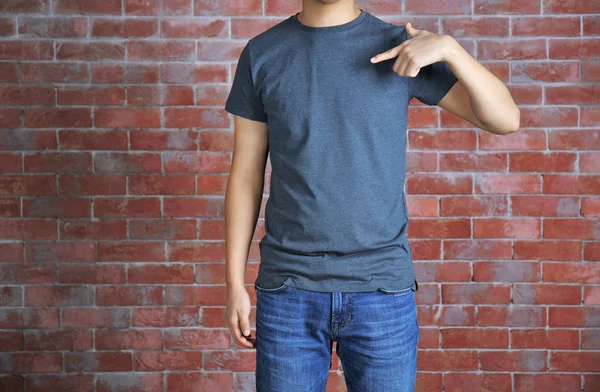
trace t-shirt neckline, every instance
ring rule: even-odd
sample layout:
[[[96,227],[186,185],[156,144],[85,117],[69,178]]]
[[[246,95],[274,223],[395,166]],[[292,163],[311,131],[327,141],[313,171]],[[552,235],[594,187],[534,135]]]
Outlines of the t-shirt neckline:
[[[353,27],[357,25],[362,22],[365,18],[368,13],[364,10],[360,8],[361,13],[357,17],[350,21],[339,25],[327,26],[321,27],[309,26],[302,23],[297,17],[300,12],[298,12],[291,16],[292,22],[298,27],[306,31],[314,33],[329,33],[343,31]]]

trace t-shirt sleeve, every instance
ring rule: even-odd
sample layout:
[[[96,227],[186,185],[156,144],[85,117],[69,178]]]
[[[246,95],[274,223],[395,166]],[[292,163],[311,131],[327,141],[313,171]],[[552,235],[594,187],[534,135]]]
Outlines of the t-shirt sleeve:
[[[265,113],[263,104],[259,96],[256,91],[253,79],[252,80],[251,62],[248,42],[242,51],[238,60],[232,85],[224,107],[227,112],[255,121],[267,122],[267,117]]]
[[[455,74],[446,62],[437,62],[421,68],[416,77],[409,77],[409,93],[411,98],[414,97],[420,101],[430,106],[435,105],[440,101],[458,80]],[[405,31],[406,40],[413,38]]]

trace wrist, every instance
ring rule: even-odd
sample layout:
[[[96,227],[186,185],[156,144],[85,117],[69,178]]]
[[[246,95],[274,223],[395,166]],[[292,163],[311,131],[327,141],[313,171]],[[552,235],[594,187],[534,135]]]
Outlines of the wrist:
[[[456,61],[460,54],[460,51],[463,50],[459,43],[449,34],[442,35],[443,42],[442,57],[442,61],[446,62],[450,65]]]

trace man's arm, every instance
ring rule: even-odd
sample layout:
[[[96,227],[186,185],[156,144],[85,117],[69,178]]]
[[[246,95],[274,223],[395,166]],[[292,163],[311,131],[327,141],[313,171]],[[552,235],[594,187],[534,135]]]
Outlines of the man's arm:
[[[225,199],[226,280],[228,297],[228,323],[232,334],[238,343],[246,347],[253,347],[241,334],[248,335],[250,329],[249,318],[251,304],[245,286],[245,278],[246,264],[260,209],[263,196],[265,169],[268,153],[268,131],[266,122],[256,121],[234,115],[235,126],[233,156],[227,184]]]
[[[392,69],[401,76],[408,77],[411,95],[430,105],[435,104],[465,120],[485,130],[498,134],[506,134],[517,131],[520,125],[520,112],[505,84],[474,59],[450,35],[438,35],[425,30],[417,30],[408,22],[404,32],[414,38],[406,38],[401,44],[372,58],[371,62],[375,63],[397,57]]]
[[[451,36],[447,35],[441,37],[446,40],[446,51],[445,60],[459,80],[439,102],[438,106],[483,129],[496,134],[505,134],[517,131],[520,126],[520,111],[504,83],[477,61]]]

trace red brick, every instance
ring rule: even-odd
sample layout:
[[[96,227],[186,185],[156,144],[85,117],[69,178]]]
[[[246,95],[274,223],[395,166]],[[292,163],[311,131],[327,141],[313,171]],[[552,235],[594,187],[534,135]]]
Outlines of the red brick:
[[[30,130],[21,130],[7,130],[0,132],[0,150],[52,150],[57,148],[56,137],[56,131]]]
[[[40,392],[53,391],[60,392],[65,391],[90,392],[94,391],[94,374],[70,374],[68,375],[36,375],[28,376],[25,380],[25,384],[27,392]]]
[[[93,340],[92,331],[24,331],[24,350],[29,351],[76,351],[91,350],[93,346]]]
[[[0,328],[7,329],[31,329],[54,328],[59,328],[59,314],[58,309],[23,308],[4,308],[0,310]]]
[[[165,297],[166,299],[166,304],[172,306],[213,306],[222,305],[226,287],[224,286],[201,286],[171,285],[166,287]]]
[[[475,260],[482,259],[505,260],[511,259],[512,255],[512,247],[510,241],[502,240],[446,240],[444,243],[444,260],[452,260],[456,259],[461,260]]]
[[[558,371],[561,372],[600,372],[600,351],[596,352],[554,351],[550,353],[550,369],[554,372]]]
[[[425,371],[436,371],[467,370],[477,370],[478,366],[477,351],[471,350],[455,350],[446,349],[442,350],[419,350],[418,355],[418,369]]]
[[[189,84],[202,83],[210,83],[227,82],[228,78],[228,67],[222,64],[205,64],[165,63],[161,65],[161,79],[163,83]]]
[[[546,41],[542,39],[523,39],[501,40],[481,39],[478,43],[478,59],[485,60],[518,60],[547,59],[546,45]]]
[[[5,354],[0,353],[0,357],[6,365],[3,367],[3,371],[18,373],[53,373],[60,372],[62,367],[62,357],[61,353],[28,353],[23,352],[19,353]]]
[[[405,4],[405,12],[412,14],[417,14],[421,15],[426,14],[445,14],[449,15],[462,14],[471,14],[471,3],[467,0],[454,0],[441,3],[430,0],[423,1],[411,0],[407,0]],[[395,13],[401,13],[400,9]]]
[[[194,105],[194,90],[192,86],[132,86],[128,88],[128,105],[151,106],[185,106]]]
[[[154,371],[175,370],[179,371],[188,370],[197,370],[203,368],[203,353],[198,351],[160,351],[162,352],[155,351],[153,352],[136,352],[134,355],[134,371]]]
[[[58,105],[79,105],[102,106],[115,106],[124,105],[125,101],[125,89],[122,87],[101,87],[95,86],[93,87],[59,87],[57,90],[57,101]]]
[[[600,264],[563,263],[544,263],[543,281],[548,282],[597,284],[600,283]]]
[[[193,0],[125,0],[125,10],[126,14],[145,16],[150,16],[154,15],[159,16],[163,15],[168,16],[180,16],[191,15],[192,13]]]
[[[501,304],[510,302],[510,286],[498,284],[471,283],[465,284],[455,283],[447,283],[442,285],[442,300],[444,304]]]
[[[97,350],[143,350],[162,349],[162,334],[160,330],[156,329],[145,329],[143,330],[118,330],[114,331],[108,330],[97,330],[95,336],[95,346]]]
[[[120,15],[121,13],[122,0],[106,0],[101,2],[73,0],[54,0],[54,14],[92,14],[90,15],[98,14],[105,14]]]
[[[579,347],[579,332],[575,330],[537,329],[511,329],[511,348],[520,349],[554,349],[577,350]]]
[[[190,329],[178,329],[166,331],[164,339],[165,348],[170,349],[207,350],[224,350],[230,347],[231,334],[227,331]]]
[[[97,249],[98,261],[125,262],[152,262],[165,261],[165,257],[164,242],[146,242],[124,241],[122,242],[99,242]]]
[[[503,0],[491,2],[486,0],[474,0],[474,9],[475,13],[480,14],[540,14],[540,0]]]
[[[470,281],[471,277],[470,264],[465,262],[416,262],[414,265],[416,277],[419,282],[439,282],[454,281],[458,282],[463,281]]]
[[[234,386],[233,373],[217,372],[169,372],[166,376],[167,387],[166,392],[190,392],[196,390],[210,390],[219,391],[234,390]]]
[[[56,222],[49,220],[24,219],[22,220],[0,220],[0,237],[4,240],[57,240],[57,235]]]
[[[559,306],[549,307],[549,312],[548,325],[551,327],[573,327],[577,328],[586,327],[600,327],[600,319],[598,316],[600,309],[600,307],[581,307]]]
[[[22,40],[5,40],[0,43],[0,60],[53,60],[54,50],[52,41],[36,41],[30,40],[26,41]]]
[[[91,31],[91,37],[117,37],[128,38],[151,37],[158,35],[158,21],[149,19],[135,19],[131,18],[117,19],[103,19],[99,18],[93,20]]]
[[[194,11],[196,16],[213,16],[217,15],[222,16],[237,16],[262,15],[262,2],[259,0],[224,0],[216,2],[208,2],[201,0],[194,0]],[[270,4],[265,6],[267,10],[267,14],[273,13],[273,7],[277,7],[277,4]]]
[[[86,18],[72,18],[50,17],[46,17],[41,18],[37,17],[31,17],[19,18],[19,27],[18,25],[19,36],[30,38],[87,38],[88,22]]]
[[[162,265],[148,265],[146,264],[142,266],[131,266],[128,270],[128,282],[137,284],[140,283],[152,283],[159,284],[163,283],[168,284],[177,284],[194,283],[194,270],[193,266],[188,264]]]
[[[125,239],[127,235],[127,227],[125,221],[98,221],[62,221],[60,224],[60,238],[64,240],[78,240],[87,239],[94,240]]]
[[[207,244],[196,242],[173,242],[169,244],[168,251],[170,261],[201,262],[219,262],[223,261],[223,255],[224,249],[223,244],[217,243],[205,243]]]
[[[483,326],[500,326],[523,327],[546,326],[546,310],[544,307],[519,305],[517,306],[479,306],[478,315],[478,325]]]
[[[514,374],[514,392],[525,392],[542,390],[560,392],[570,392],[576,390],[580,390],[581,386],[581,376],[573,374]]]
[[[138,286],[134,285],[108,286],[96,286],[96,305],[101,306],[150,306],[163,304],[163,300],[162,287],[158,286]]]
[[[577,305],[581,304],[581,287],[577,285],[565,285],[543,284],[515,284],[513,287],[513,303],[518,304],[552,304]]]
[[[199,38],[218,37],[227,38],[229,34],[229,24],[227,19],[216,19],[212,18],[208,19],[167,18],[162,20],[161,31],[161,36],[167,38]]]
[[[575,0],[544,0],[544,5],[543,9],[544,13],[563,14],[579,14],[596,13],[600,13],[600,5],[595,2],[582,2]]]
[[[132,325],[136,327],[158,327],[162,328],[171,327],[183,327],[200,326],[199,307],[155,307],[142,307],[140,308],[133,308],[133,314]]]
[[[549,58],[554,59],[575,59],[579,60],[600,57],[600,50],[595,39],[591,38],[582,38],[580,39],[553,39],[549,40]]]
[[[42,307],[51,307],[88,306],[94,305],[94,292],[93,288],[88,286],[66,285],[58,286],[30,286],[26,287],[24,298],[25,298],[25,306]]]
[[[58,63],[51,63],[38,62],[34,63],[21,63],[23,82],[42,83],[83,83],[89,81],[89,76],[88,65],[83,63],[68,63],[64,62]]]
[[[473,219],[473,238],[527,238],[536,239],[541,237],[541,220],[532,218],[509,218],[482,218],[482,219]]]
[[[15,109],[11,108],[9,109],[0,109],[0,128],[17,128],[21,126],[21,109]]]
[[[71,353],[67,352],[65,355],[65,368],[66,372],[117,372],[132,371],[132,354],[128,352],[93,352]]]
[[[6,86],[0,86],[0,100],[2,100],[4,106],[27,106],[31,105],[54,106],[54,88],[46,86],[14,86],[8,85]]]
[[[497,193],[526,193],[528,194],[541,192],[541,180],[539,174],[497,174],[477,173],[474,175],[475,187],[475,192],[478,193],[490,194]]]
[[[0,274],[4,277],[3,284],[51,284],[56,283],[56,266],[35,265],[21,264],[5,264],[0,266]]]
[[[23,297],[22,291],[23,291],[21,287],[0,286],[0,306],[6,307],[19,306],[23,306],[22,295]]]
[[[507,196],[495,195],[474,195],[472,196],[450,196],[446,197],[442,196],[440,199],[440,216],[490,216],[505,215],[508,210]],[[413,210],[409,205],[409,210]]]
[[[74,150],[127,150],[128,144],[127,135],[127,131],[115,130],[98,131],[94,130],[84,130],[80,131],[74,130],[62,130],[57,133],[61,149]]]
[[[63,175],[59,176],[59,186],[58,193],[62,195],[96,196],[97,195],[121,195],[125,194],[126,182],[126,177],[122,175],[102,175],[98,174],[90,175],[83,175]]]
[[[195,180],[193,175],[145,175],[143,176],[129,176],[129,193],[133,195],[174,195],[195,194]]]
[[[161,125],[161,120],[160,109],[152,108],[96,108],[94,111],[94,122],[96,127],[109,128],[159,128]]]
[[[525,196],[515,195],[511,197],[512,216],[530,216],[534,217],[545,216],[560,216],[564,217],[573,216],[579,216],[579,200],[577,197],[561,196]],[[551,251],[547,252],[547,257],[561,250],[558,246]],[[569,245],[569,243],[560,243],[557,245]],[[547,241],[545,246],[552,246]]]
[[[85,329],[94,328],[125,328],[130,326],[130,309],[123,307],[117,307],[113,308],[67,308],[62,310],[62,328],[81,328]]]
[[[102,218],[116,218],[153,217],[157,218],[161,217],[161,204],[159,198],[128,198],[104,198],[95,200],[94,205],[94,216]],[[152,221],[159,225],[161,222]]]
[[[454,18],[442,19],[442,30],[444,34],[448,34],[456,38],[461,37],[508,37],[509,33],[509,19],[505,17],[456,17]]]
[[[0,82],[15,83],[19,81],[19,66],[15,63],[0,63]]]
[[[56,43],[56,58],[60,60],[98,61],[111,60],[125,60],[125,51],[126,45],[122,42],[101,41],[79,42],[64,41]]]
[[[536,16],[534,17],[517,17],[512,19],[512,36],[527,36],[531,37],[550,36],[580,36],[581,25],[579,17],[542,17]]]
[[[5,37],[9,37],[15,35],[17,31],[15,20],[12,18],[0,18],[0,36]]]
[[[168,131],[155,131],[150,130],[146,131],[130,131],[130,136],[131,150],[197,150],[199,145],[198,140],[199,133],[195,131],[180,130]]]
[[[511,392],[512,383],[510,374],[480,373],[461,372],[451,373],[444,373],[444,391],[449,392],[463,392],[465,387],[471,388],[476,391],[499,392]]]
[[[541,350],[523,350],[501,351],[484,351],[480,352],[481,370],[496,371],[534,372],[543,372],[547,370],[547,360],[548,352]]]
[[[482,282],[504,282],[508,283],[521,282],[538,282],[541,280],[540,263],[535,262],[502,261],[504,262],[477,262],[473,263],[473,281]]]
[[[224,204],[223,200],[219,200],[212,198],[206,198],[200,197],[194,198],[177,197],[173,198],[165,198],[163,208],[164,216],[173,217],[191,217],[214,218],[222,218],[224,215]]]
[[[94,264],[90,265],[82,264],[75,264],[67,263],[59,266],[59,283],[64,284],[121,284],[126,283],[125,266],[121,265],[107,264]]]
[[[579,81],[579,62],[520,62],[511,64],[511,81],[519,83],[529,83],[533,81],[537,81],[553,83],[558,82],[575,82]]]
[[[441,348],[451,348],[508,348],[509,344],[509,338],[508,329],[499,329],[487,328],[483,329],[473,328],[445,328],[441,330],[442,342]]]
[[[92,157],[90,153],[80,152],[52,152],[42,153],[28,154],[24,156],[24,171],[32,173],[52,173],[73,172],[87,173],[92,172]]]
[[[193,41],[130,41],[128,45],[129,61],[195,61],[196,46]]]
[[[96,388],[97,392],[120,392],[124,387],[132,386],[130,391],[138,391],[139,386],[139,391],[150,392],[161,392],[164,390],[162,374],[146,374],[124,373],[114,373],[112,374],[98,374],[96,380]]]
[[[30,108],[24,110],[24,119],[26,127],[39,128],[55,127],[59,128],[72,127],[82,128],[91,126],[91,112],[89,108]]]
[[[209,128],[229,128],[231,123],[230,116],[223,109],[205,108],[166,108],[164,112],[165,122],[165,128],[188,128],[192,127]]]

